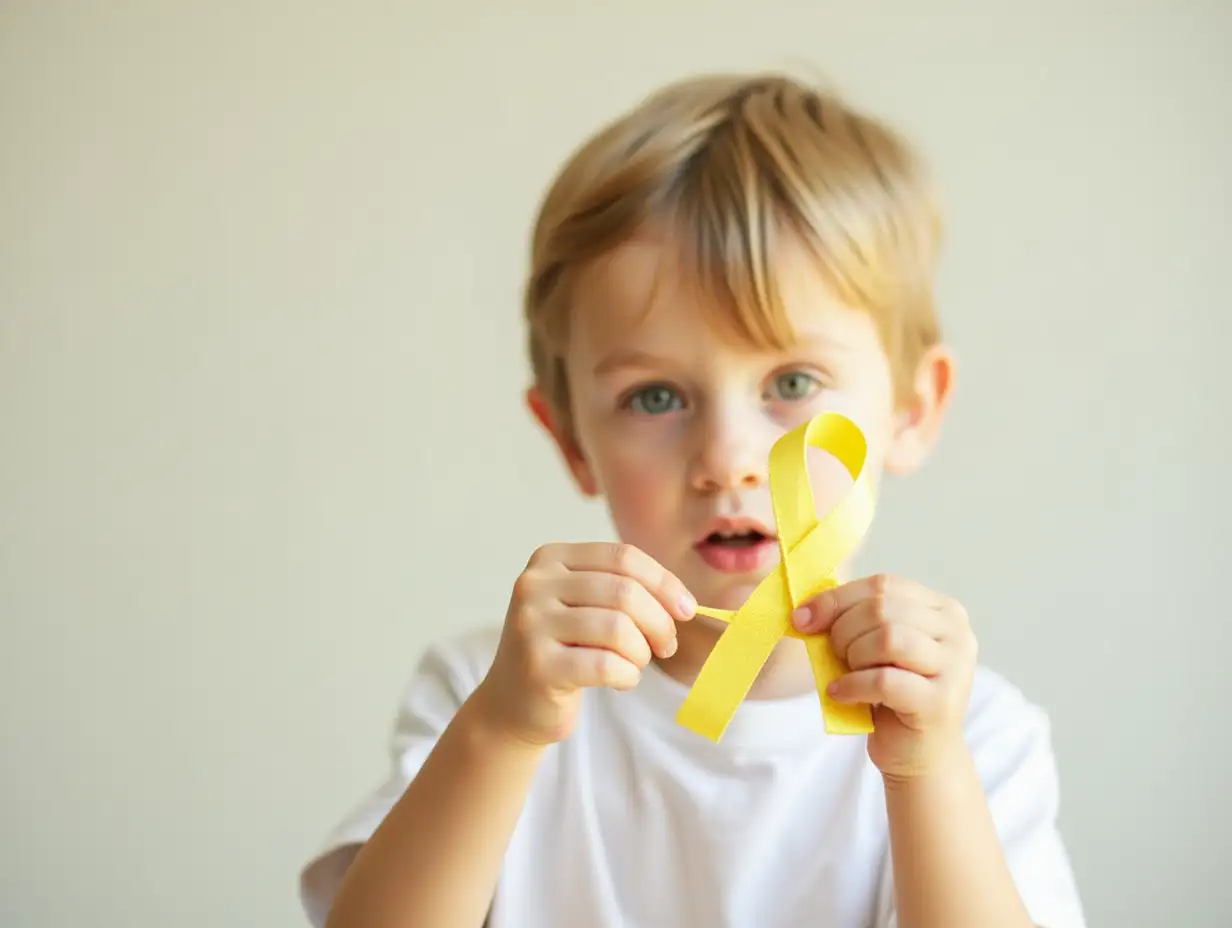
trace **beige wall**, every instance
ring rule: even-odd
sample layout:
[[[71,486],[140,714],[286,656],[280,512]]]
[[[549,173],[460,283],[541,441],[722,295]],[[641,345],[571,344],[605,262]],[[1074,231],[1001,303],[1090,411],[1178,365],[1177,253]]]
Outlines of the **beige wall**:
[[[1229,387],[1220,365],[1229,345],[1232,118],[1228,69],[1232,8],[1227,2],[981,4],[773,2],[496,3],[26,3],[0,4],[0,924],[16,926],[298,926],[295,873],[329,825],[384,772],[384,738],[398,693],[423,643],[440,632],[501,619],[510,581],[537,542],[609,534],[603,512],[573,498],[551,453],[520,408],[523,367],[517,301],[529,219],[546,178],[581,136],[659,81],[699,68],[808,64],[915,134],[945,181],[952,227],[940,297],[963,368],[947,442],[925,475],[888,490],[868,560],[960,595],[975,615],[987,659],[1052,711],[1064,783],[1063,821],[1094,926],[1226,926],[1232,898],[1228,744]]]

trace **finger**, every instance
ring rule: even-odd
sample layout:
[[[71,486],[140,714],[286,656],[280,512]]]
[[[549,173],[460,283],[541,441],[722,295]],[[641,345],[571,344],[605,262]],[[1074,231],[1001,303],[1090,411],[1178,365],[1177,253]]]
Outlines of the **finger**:
[[[849,660],[849,650],[855,641],[874,631],[892,626],[904,626],[916,629],[935,641],[943,640],[945,629],[945,617],[940,611],[910,601],[877,599],[860,601],[837,617],[828,628],[831,644],[836,654],[843,660]]]
[[[695,599],[679,579],[655,560],[636,546],[617,542],[613,543],[588,543],[546,546],[532,556],[531,562],[556,562],[573,571],[614,573],[634,579],[649,591],[674,618],[684,621],[693,618],[697,605]]]
[[[590,607],[562,607],[552,613],[545,624],[545,631],[555,640],[564,645],[578,647],[607,649],[615,652],[640,669],[648,664],[652,656],[651,647],[646,638],[628,615],[614,609]]]
[[[597,648],[561,646],[550,658],[550,672],[553,679],[566,686],[581,687],[606,687],[619,690],[627,690],[636,687],[640,679],[640,669],[625,658],[611,650]]]
[[[915,581],[884,574],[878,574],[836,586],[819,594],[801,606],[792,619],[801,632],[814,633],[827,631],[840,615],[864,602],[908,601],[930,609],[940,610],[949,601],[946,597]]]
[[[928,677],[934,676],[941,672],[945,661],[945,649],[943,645],[918,628],[901,624],[888,624],[875,627],[856,638],[842,653],[847,664],[853,671],[882,665],[896,667]]]
[[[563,578],[557,588],[559,600],[564,606],[598,608],[617,611],[629,617],[657,655],[664,658],[672,656],[676,647],[676,627],[672,617],[658,600],[638,580],[620,574],[597,572],[574,572]]]
[[[894,667],[875,667],[851,672],[834,681],[828,688],[828,693],[836,702],[880,705],[905,715],[927,712],[932,684],[925,678],[909,671]]]

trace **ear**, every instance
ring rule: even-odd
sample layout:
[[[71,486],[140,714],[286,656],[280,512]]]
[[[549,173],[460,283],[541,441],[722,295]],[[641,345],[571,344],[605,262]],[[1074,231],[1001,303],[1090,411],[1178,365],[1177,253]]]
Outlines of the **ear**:
[[[592,471],[571,434],[561,427],[550,405],[537,386],[532,386],[527,390],[525,398],[528,408],[544,430],[549,434],[562,456],[580,492],[589,497],[598,496],[598,487]]]
[[[936,345],[929,349],[921,359],[914,376],[911,394],[896,414],[894,429],[884,463],[884,471],[894,475],[905,475],[916,471],[924,464],[937,442],[954,388],[955,360],[950,350],[945,345]]]

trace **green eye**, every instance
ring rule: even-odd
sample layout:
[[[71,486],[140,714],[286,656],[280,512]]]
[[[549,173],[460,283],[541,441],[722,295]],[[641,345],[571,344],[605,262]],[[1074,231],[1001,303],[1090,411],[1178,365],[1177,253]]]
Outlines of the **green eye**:
[[[802,371],[791,371],[775,377],[772,390],[773,398],[785,400],[798,400],[806,398],[820,387],[818,380],[813,376]]]
[[[679,408],[682,404],[679,397],[671,388],[661,385],[653,385],[641,389],[632,394],[628,402],[629,408],[636,412],[651,415],[661,415]]]

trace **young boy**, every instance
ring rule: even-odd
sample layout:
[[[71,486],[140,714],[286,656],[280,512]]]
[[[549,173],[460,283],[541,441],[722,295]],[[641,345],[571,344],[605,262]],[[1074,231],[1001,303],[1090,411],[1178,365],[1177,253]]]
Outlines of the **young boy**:
[[[839,575],[840,584],[797,610],[798,631],[827,635],[846,670],[831,694],[836,703],[870,704],[875,730],[867,735],[826,734],[814,678],[801,639],[783,638],[717,743],[676,722],[675,715],[725,624],[695,612],[697,604],[735,611],[779,560],[766,468],[775,439],[824,410],[842,410],[866,433],[868,479],[916,470],[936,441],[952,388],[952,359],[940,339],[931,293],[940,222],[929,184],[910,147],[891,130],[828,93],[777,75],[699,77],[668,86],[604,129],[574,154],[548,193],[536,226],[525,304],[534,374],[528,405],[556,444],[580,492],[605,499],[621,543],[547,544],[529,557],[499,631],[453,636],[427,651],[399,709],[390,781],[344,820],[302,875],[301,894],[313,924],[337,927],[591,928],[694,926],[870,928],[1076,928],[1085,922],[1056,823],[1058,787],[1046,716],[1007,682],[977,665],[975,639],[961,604],[906,577]],[[810,468],[819,511],[830,509],[849,488],[847,472],[823,462]]]

